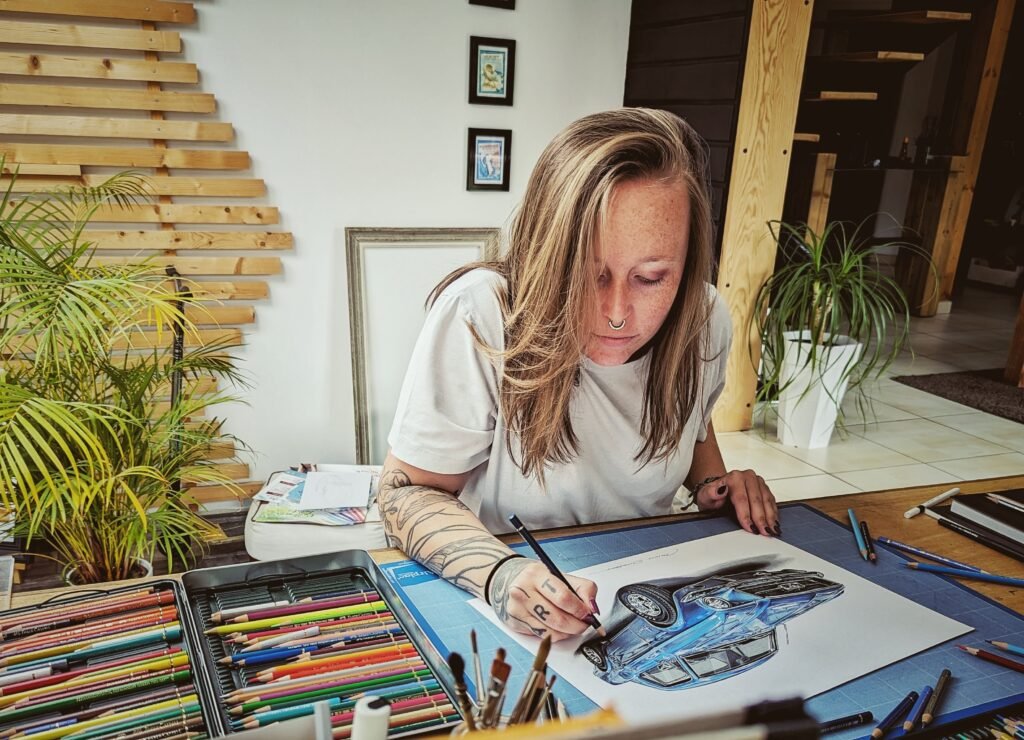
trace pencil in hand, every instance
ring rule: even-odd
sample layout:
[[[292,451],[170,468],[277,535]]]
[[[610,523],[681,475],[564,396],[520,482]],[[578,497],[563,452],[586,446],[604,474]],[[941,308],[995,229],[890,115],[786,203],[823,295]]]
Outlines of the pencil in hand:
[[[553,575],[565,585],[581,602],[585,603],[565,576],[542,548],[539,543],[520,520],[516,514],[509,516],[509,521],[549,571]],[[602,638],[606,635],[606,631],[594,614],[590,613],[582,620],[595,629]]]

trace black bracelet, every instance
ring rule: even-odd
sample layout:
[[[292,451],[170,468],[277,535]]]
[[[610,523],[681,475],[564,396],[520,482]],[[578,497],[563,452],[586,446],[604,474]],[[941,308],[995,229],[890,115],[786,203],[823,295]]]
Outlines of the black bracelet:
[[[490,572],[485,582],[483,595],[485,602],[489,605],[491,605],[489,591],[492,580],[493,577],[499,568],[509,560],[517,558],[522,558],[525,556],[514,553],[504,557],[497,562]]]

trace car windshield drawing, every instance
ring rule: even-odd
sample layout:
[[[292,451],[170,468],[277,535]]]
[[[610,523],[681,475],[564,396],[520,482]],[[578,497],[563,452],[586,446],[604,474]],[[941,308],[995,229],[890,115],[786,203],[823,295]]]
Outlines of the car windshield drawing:
[[[776,626],[842,594],[844,585],[825,579],[820,572],[790,569],[774,570],[750,569],[715,573],[705,577],[669,579],[627,585],[618,590],[610,620],[606,622],[607,635],[586,640],[577,650],[595,666],[594,674],[610,684],[633,682],[662,690],[678,690],[696,687],[736,676],[768,661],[778,650]]]

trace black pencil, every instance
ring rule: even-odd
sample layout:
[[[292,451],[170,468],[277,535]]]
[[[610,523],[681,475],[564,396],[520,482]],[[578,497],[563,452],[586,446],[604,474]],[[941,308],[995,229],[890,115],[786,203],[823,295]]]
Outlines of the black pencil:
[[[517,516],[514,514],[509,517],[509,521],[549,571],[565,585],[582,603],[582,599],[561,571],[541,547],[537,541]],[[584,621],[603,636],[605,632],[600,622],[594,614],[590,614]]]
[[[869,530],[867,522],[864,520],[860,520],[860,528],[864,538],[867,555],[868,560],[874,564],[877,560],[877,556]]]

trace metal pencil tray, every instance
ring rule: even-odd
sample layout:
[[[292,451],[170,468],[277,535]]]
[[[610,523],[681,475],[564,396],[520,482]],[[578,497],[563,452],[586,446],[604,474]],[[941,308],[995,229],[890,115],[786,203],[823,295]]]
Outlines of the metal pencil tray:
[[[338,552],[284,560],[264,561],[193,570],[182,575],[182,583],[193,619],[198,626],[199,642],[218,712],[218,728],[225,734],[233,731],[222,697],[228,691],[241,686],[254,669],[231,670],[217,661],[226,654],[219,638],[204,635],[205,628],[211,625],[212,599],[222,596],[233,596],[232,605],[246,603],[247,597],[259,601],[272,600],[279,595],[296,596],[293,587],[301,588],[303,582],[332,576],[347,577],[346,571],[360,573],[385,602],[438,681],[454,707],[458,707],[447,663],[430,642],[369,554],[363,550],[348,550]],[[406,733],[393,733],[388,737],[398,737]]]
[[[173,593],[182,629],[181,643],[169,643],[172,647],[180,644],[189,655],[193,686],[199,699],[201,714],[208,733],[213,735],[221,726],[211,679],[205,660],[201,659],[203,642],[182,584],[174,579],[153,579],[114,588],[97,587],[86,590],[81,589],[56,595],[40,603],[0,612],[0,620],[7,616],[37,611],[54,606],[74,604],[103,595],[113,595],[151,586],[160,590],[170,589]]]

